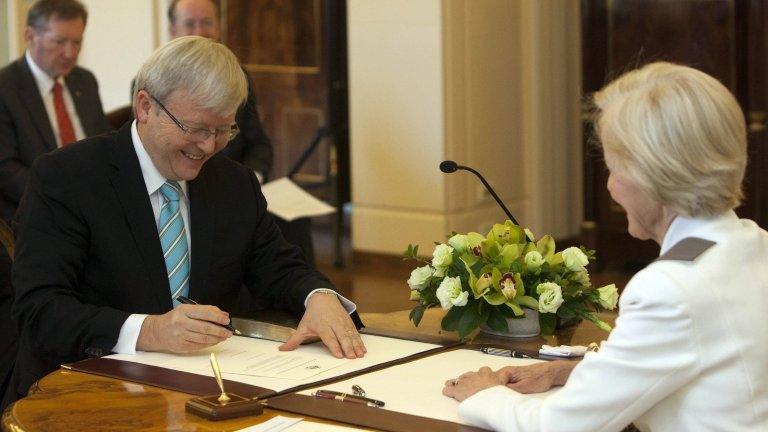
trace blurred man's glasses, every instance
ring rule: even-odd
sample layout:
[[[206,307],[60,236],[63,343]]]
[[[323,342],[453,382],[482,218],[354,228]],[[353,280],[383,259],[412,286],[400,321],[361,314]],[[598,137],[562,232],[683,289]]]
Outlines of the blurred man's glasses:
[[[197,142],[203,142],[209,139],[211,135],[215,135],[215,140],[220,142],[231,141],[240,132],[238,127],[235,123],[229,129],[217,129],[213,132],[206,128],[196,128],[185,125],[179,120],[157,99],[154,96],[150,95],[150,97],[169,117],[182,131],[186,133],[191,140]]]

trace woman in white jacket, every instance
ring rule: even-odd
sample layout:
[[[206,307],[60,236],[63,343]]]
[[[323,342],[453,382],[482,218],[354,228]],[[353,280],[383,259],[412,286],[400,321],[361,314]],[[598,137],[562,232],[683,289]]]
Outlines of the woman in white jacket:
[[[631,423],[643,431],[768,431],[768,234],[751,221],[738,218],[733,210],[740,203],[747,156],[745,118],[733,95],[717,80],[697,70],[667,63],[653,63],[624,75],[597,93],[594,98],[598,110],[597,131],[610,174],[607,187],[613,199],[626,210],[630,235],[658,242],[662,256],[632,278],[621,295],[619,316],[615,328],[599,352],[588,355],[579,363],[561,361],[536,364],[527,368],[481,369],[446,382],[443,393],[460,401],[459,414],[478,426],[502,431],[619,431]],[[523,394],[545,390],[556,384],[564,387],[544,400]]]

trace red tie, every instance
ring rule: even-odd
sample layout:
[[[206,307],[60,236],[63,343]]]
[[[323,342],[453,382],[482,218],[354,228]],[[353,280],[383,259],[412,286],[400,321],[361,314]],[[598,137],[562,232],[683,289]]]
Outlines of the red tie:
[[[57,80],[53,87],[54,104],[59,135],[61,146],[64,146],[75,141],[75,135],[72,123],[66,108],[62,91],[62,86]]]

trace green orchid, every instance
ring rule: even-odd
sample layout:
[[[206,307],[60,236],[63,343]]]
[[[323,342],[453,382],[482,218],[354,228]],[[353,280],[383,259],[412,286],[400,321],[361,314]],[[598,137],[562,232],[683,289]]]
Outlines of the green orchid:
[[[552,258],[555,253],[555,249],[556,247],[554,239],[549,235],[544,235],[536,244],[536,249],[544,258],[548,260]]]
[[[538,311],[542,334],[553,334],[559,319],[577,318],[589,320],[603,330],[610,328],[597,318],[596,312],[616,306],[617,289],[612,285],[597,289],[592,287],[585,261],[594,259],[594,252],[581,248],[568,248],[566,253],[556,251],[555,239],[547,234],[536,240],[531,232],[506,220],[503,224],[495,224],[486,236],[475,232],[453,234],[446,243],[436,246],[431,262],[422,260],[427,265],[413,270],[408,281],[411,299],[419,303],[411,312],[410,318],[417,326],[426,309],[438,305],[447,310],[441,326],[446,330],[459,332],[460,337],[466,337],[481,324],[494,328],[505,328],[506,318],[524,316],[527,309]],[[409,246],[405,258],[418,259],[418,246]]]
[[[501,244],[522,244],[526,243],[526,235],[523,229],[513,223],[509,220],[506,220],[504,224],[495,224],[487,236],[487,240],[493,240]]]

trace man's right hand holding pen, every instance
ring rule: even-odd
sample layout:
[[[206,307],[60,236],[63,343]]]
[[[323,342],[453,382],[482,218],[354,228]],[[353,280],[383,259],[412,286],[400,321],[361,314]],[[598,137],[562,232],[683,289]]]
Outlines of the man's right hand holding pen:
[[[230,338],[234,334],[224,326],[231,324],[229,314],[214,306],[208,305],[182,304],[172,310],[162,315],[149,315],[143,321],[136,345],[136,350],[147,351],[188,352],[210,347]]]

